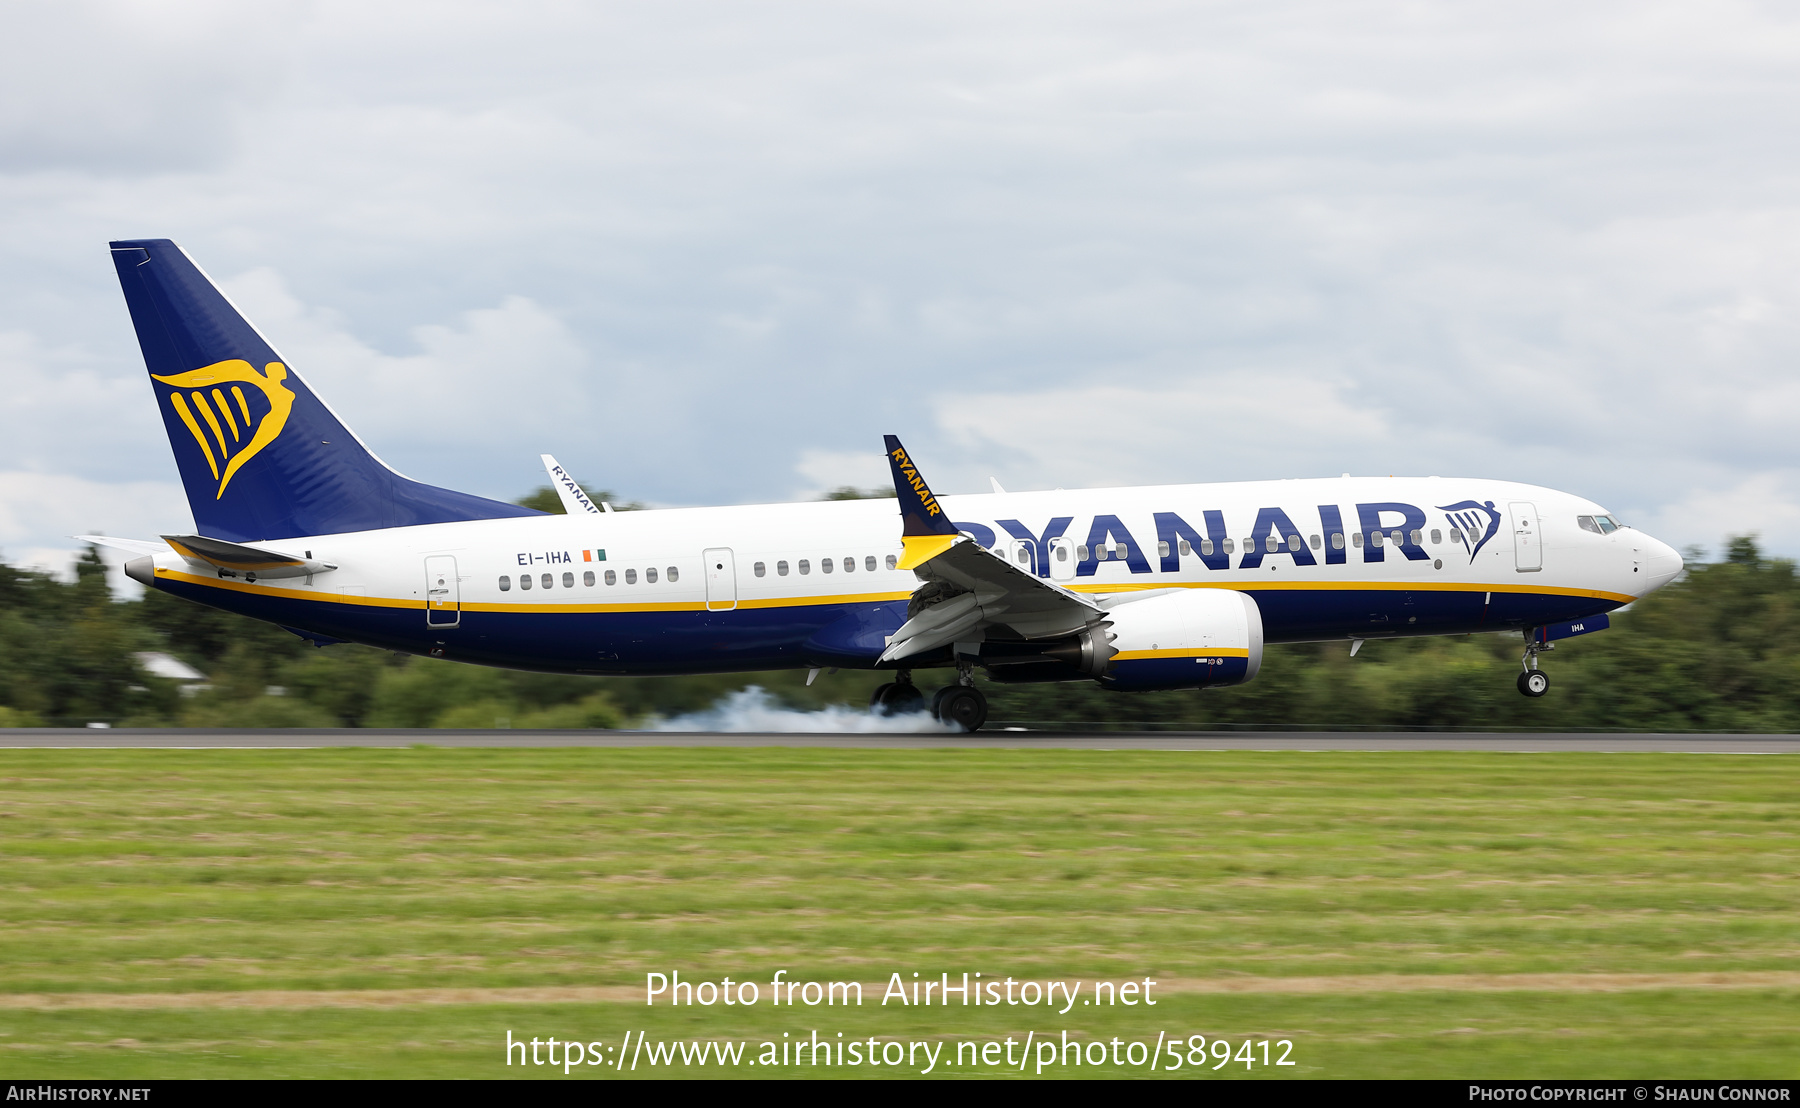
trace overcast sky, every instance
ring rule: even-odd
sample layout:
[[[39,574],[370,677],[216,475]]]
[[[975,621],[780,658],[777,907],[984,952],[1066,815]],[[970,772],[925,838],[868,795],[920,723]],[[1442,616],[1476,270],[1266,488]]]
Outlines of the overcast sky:
[[[1716,550],[1727,533],[1758,532],[1776,553],[1800,555],[1800,180],[1800,20],[1789,6],[1724,3],[1166,3],[437,3],[0,3],[0,558],[61,567],[78,531],[148,536],[192,525],[105,246],[114,237],[173,237],[232,294],[282,353],[388,463],[416,478],[511,500],[545,480],[536,455],[550,451],[589,485],[668,506],[809,498],[834,485],[883,483],[880,434],[899,433],[942,492],[1123,484],[1392,473],[1496,476],[1588,495],[1666,541]]]

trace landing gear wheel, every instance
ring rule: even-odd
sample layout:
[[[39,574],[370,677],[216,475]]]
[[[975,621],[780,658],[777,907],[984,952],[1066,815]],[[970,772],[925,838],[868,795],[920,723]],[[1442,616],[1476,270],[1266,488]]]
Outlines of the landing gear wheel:
[[[878,687],[871,696],[870,707],[872,713],[883,716],[891,716],[917,713],[925,709],[924,695],[911,683],[888,683]]]
[[[960,728],[963,732],[970,733],[977,731],[986,721],[988,708],[985,696],[976,687],[957,685],[939,689],[932,702],[932,715],[940,721]]]
[[[1517,683],[1520,692],[1526,696],[1535,698],[1544,696],[1547,692],[1550,684],[1547,674],[1540,670],[1528,670],[1520,674]]]

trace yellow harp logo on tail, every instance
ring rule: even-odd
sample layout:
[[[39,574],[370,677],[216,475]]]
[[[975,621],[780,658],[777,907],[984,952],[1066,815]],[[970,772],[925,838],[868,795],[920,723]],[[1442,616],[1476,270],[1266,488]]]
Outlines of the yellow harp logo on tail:
[[[296,395],[282,383],[288,374],[281,362],[269,362],[264,373],[259,373],[245,360],[233,359],[182,373],[151,378],[173,387],[169,397],[174,410],[200,447],[218,483],[218,500],[238,470],[280,434],[290,413]],[[255,408],[268,407],[259,417],[252,413],[252,403],[243,391],[246,384],[261,394]]]

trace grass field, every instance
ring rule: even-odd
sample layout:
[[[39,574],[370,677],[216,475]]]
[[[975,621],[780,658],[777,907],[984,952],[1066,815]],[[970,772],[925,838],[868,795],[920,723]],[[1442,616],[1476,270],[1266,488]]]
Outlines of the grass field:
[[[750,1040],[821,1036],[950,1042],[934,1075],[1017,1071],[947,1061],[957,1042],[1068,1034],[1077,1042],[1155,1042],[1162,1036],[1292,1041],[1292,1068],[1226,1065],[1211,1076],[1800,1077],[1800,760],[1778,756],[611,749],[415,750],[4,751],[0,761],[0,1077],[241,1076],[507,1076],[504,1037]],[[967,972],[1023,980],[1156,979],[1156,1007],[881,1007],[882,981]],[[685,978],[760,982],[757,1006],[645,1007],[645,973],[678,971]],[[778,969],[790,979],[869,982],[863,1007],[772,1007],[767,984]],[[636,1075],[794,1076],[811,1070],[638,1065]],[[923,1066],[818,1069],[829,1076],[902,1076]],[[1056,1071],[1059,1076],[1117,1075],[1110,1063]]]

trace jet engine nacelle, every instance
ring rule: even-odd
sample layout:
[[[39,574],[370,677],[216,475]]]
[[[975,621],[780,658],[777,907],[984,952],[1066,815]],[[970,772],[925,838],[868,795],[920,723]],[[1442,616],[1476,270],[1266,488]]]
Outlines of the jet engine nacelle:
[[[1250,681],[1260,669],[1263,646],[1263,624],[1256,601],[1244,593],[1221,588],[1194,588],[1120,604],[1108,613],[1111,654],[1098,678],[1103,686],[1123,692],[1230,686]]]

